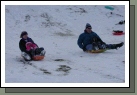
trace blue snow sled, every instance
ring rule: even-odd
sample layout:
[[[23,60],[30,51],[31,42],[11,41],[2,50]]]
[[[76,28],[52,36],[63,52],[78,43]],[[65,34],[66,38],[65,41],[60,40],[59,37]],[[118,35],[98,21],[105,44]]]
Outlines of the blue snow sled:
[[[114,10],[115,9],[111,6],[105,6],[105,8],[110,10]]]

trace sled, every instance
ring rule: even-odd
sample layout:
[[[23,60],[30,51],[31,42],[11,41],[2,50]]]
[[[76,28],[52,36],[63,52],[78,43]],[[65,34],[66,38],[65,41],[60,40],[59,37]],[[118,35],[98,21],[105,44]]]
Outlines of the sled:
[[[110,6],[105,6],[105,8],[110,10],[114,10],[114,8]]]
[[[124,35],[126,33],[122,32],[114,32],[113,35]]]
[[[45,56],[37,55],[33,57],[33,60],[36,61],[43,60]]]
[[[91,50],[85,51],[88,53],[101,53],[106,51],[108,49],[100,49],[98,50]]]
[[[113,35],[123,35],[125,33],[123,31],[117,30],[113,30]]]

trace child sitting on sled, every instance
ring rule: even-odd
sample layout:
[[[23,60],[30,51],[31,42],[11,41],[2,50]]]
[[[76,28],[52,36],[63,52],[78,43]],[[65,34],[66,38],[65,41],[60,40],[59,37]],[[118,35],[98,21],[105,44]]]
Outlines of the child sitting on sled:
[[[34,42],[29,36],[28,38],[28,33],[25,31],[23,31],[20,36],[21,39],[19,43],[19,47],[22,53],[22,57],[26,60],[28,61],[33,60],[36,58],[36,55],[43,56],[45,56],[45,51],[43,47],[40,47],[40,49],[36,43],[34,43]],[[38,57],[41,58],[43,57]]]

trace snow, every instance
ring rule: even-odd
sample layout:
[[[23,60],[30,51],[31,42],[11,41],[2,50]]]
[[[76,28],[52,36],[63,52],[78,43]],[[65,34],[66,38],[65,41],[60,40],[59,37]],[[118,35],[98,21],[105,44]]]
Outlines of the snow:
[[[80,6],[71,5],[59,6],[53,5],[55,6],[39,6],[41,5],[33,6],[20,6],[18,5],[14,6],[10,5],[6,5],[5,14],[6,20],[5,18],[6,28],[5,34],[6,38],[5,40],[6,44],[5,57],[6,55],[5,64],[5,82],[8,83],[125,83],[125,64],[121,61],[125,61],[125,45],[117,50],[109,50],[103,53],[95,54],[84,53],[77,45],[77,40],[79,36],[83,31],[85,27],[86,23],[90,23],[92,25],[93,31],[97,33],[102,39],[104,41],[109,44],[115,44],[121,42],[125,42],[125,35],[117,36],[112,35],[112,31],[119,29],[125,31],[125,25],[114,25],[122,20],[125,20],[125,6],[119,5],[114,6],[115,10],[113,11],[113,15],[110,14],[110,10],[104,8],[104,5],[96,6],[91,5],[91,6],[84,5]],[[44,60],[40,61],[32,61],[32,65],[25,65],[17,61],[15,57],[19,57],[21,53],[19,49],[19,45],[20,35],[23,30],[28,32],[29,36],[41,47],[44,47],[46,51],[46,56]],[[57,71],[58,68],[60,68],[60,65],[65,65],[71,68],[68,72],[61,71]],[[51,73],[45,73],[39,69],[44,69]],[[55,59],[64,59],[64,61],[55,61]],[[119,14],[124,17],[121,17],[114,14]]]

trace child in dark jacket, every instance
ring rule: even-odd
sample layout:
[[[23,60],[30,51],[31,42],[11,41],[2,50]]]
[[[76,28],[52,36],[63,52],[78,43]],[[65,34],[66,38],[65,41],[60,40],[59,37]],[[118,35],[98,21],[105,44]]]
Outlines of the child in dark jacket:
[[[37,54],[37,55],[40,54],[45,55],[45,52],[43,47],[39,48],[37,44],[35,43],[34,42],[29,36],[28,38],[28,33],[25,31],[23,31],[20,36],[21,40],[19,42],[19,47],[22,53],[22,55],[25,59],[26,60],[32,60],[33,57]]]

